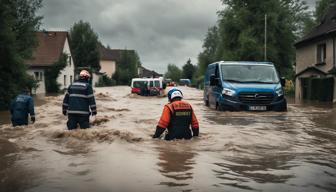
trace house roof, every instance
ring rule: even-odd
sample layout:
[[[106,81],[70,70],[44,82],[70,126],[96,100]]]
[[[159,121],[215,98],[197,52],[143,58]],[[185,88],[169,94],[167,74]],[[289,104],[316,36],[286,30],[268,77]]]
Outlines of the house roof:
[[[297,77],[305,73],[310,71],[313,72],[314,72],[321,75],[327,75],[327,73],[321,70],[316,67],[312,66],[310,66],[308,67],[295,75],[295,77]]]
[[[119,62],[121,57],[122,50],[120,49],[112,49],[106,48],[100,43],[99,42],[99,46],[100,58],[102,60],[106,60]]]
[[[140,66],[140,69],[141,71],[139,75],[141,77],[159,77],[163,75],[156,72],[153,70],[149,70],[142,66]]]
[[[62,54],[66,38],[68,37],[68,32],[64,31],[47,31],[43,32],[36,32],[37,39],[38,41],[38,45],[36,49],[34,50],[32,59],[26,60],[25,63],[26,64],[32,67],[45,67],[50,66],[56,62]]]
[[[336,34],[336,5],[332,5],[324,17],[319,25],[314,28],[313,29],[312,31],[305,36],[299,41],[295,44],[296,47],[300,46],[306,43],[308,43],[312,41],[317,40],[320,38],[327,37],[327,36],[332,34]]]

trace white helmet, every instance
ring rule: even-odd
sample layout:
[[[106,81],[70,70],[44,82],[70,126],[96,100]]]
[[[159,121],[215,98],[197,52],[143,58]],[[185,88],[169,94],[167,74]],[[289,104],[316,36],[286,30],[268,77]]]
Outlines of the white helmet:
[[[168,95],[168,100],[171,101],[173,99],[178,97],[182,99],[183,98],[183,94],[182,94],[181,90],[180,90],[176,88],[171,88],[173,89],[169,90]]]

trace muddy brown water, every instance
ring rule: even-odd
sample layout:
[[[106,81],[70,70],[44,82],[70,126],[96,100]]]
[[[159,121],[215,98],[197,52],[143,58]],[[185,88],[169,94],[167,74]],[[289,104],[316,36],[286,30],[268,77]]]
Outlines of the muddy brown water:
[[[32,191],[36,192],[53,191],[190,191],[325,191],[336,191],[336,108],[327,104],[289,104],[288,112],[279,113],[273,112],[252,113],[248,112],[218,112],[204,106],[202,100],[202,92],[198,90],[182,87],[186,100],[192,104],[200,123],[201,129],[199,138],[186,141],[168,141],[150,139],[167,98],[157,97],[144,97],[129,95],[130,87],[96,88],[98,114],[91,129],[85,130],[67,131],[65,125],[66,119],[61,113],[61,103],[63,96],[46,97],[44,105],[36,107],[37,121],[34,125],[12,128],[7,124],[0,125],[0,191]]]

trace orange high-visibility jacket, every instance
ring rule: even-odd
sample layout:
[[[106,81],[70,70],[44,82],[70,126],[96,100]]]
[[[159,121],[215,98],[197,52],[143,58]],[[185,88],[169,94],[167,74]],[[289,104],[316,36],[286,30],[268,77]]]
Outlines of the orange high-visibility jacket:
[[[158,124],[158,127],[164,128],[168,128],[168,127],[171,123],[171,117],[174,113],[175,109],[177,111],[181,111],[182,114],[184,110],[185,111],[186,111],[190,110],[191,114],[191,128],[196,129],[200,128],[199,127],[199,124],[195,114],[190,104],[184,101],[174,101],[174,102],[166,104],[164,107],[161,117]]]

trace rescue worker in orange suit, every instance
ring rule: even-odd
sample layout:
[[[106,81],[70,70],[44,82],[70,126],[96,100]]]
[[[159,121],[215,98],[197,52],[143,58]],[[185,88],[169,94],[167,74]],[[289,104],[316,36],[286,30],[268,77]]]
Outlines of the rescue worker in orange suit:
[[[169,130],[167,135],[166,133],[165,140],[183,139],[191,139],[191,138],[199,135],[199,126],[198,121],[192,108],[190,104],[184,101],[182,101],[183,95],[179,89],[173,88],[168,93],[168,97],[169,103],[165,105],[159,122],[156,128],[155,135],[154,133],[153,138],[159,138],[165,130]]]
[[[93,89],[89,83],[90,73],[85,70],[80,71],[80,76],[79,80],[70,85],[64,98],[63,103],[63,115],[68,115],[68,119],[67,126],[69,130],[76,129],[79,123],[81,129],[90,128],[89,117],[90,115],[95,116],[97,113],[95,98],[93,93]]]

